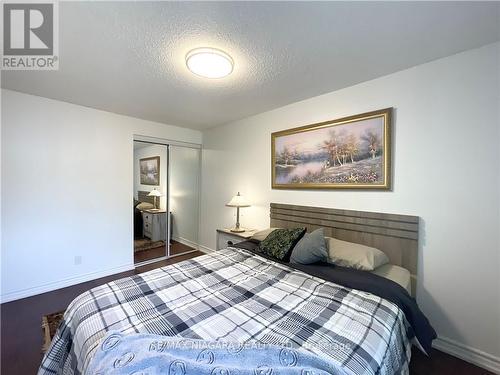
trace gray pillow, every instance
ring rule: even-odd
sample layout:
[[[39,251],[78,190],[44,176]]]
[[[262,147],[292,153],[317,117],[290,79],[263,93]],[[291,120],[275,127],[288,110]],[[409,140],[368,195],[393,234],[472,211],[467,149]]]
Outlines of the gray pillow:
[[[323,229],[322,227],[310,233],[306,233],[293,249],[290,259],[290,263],[306,264],[310,264],[322,261],[327,261],[328,257],[328,251]]]

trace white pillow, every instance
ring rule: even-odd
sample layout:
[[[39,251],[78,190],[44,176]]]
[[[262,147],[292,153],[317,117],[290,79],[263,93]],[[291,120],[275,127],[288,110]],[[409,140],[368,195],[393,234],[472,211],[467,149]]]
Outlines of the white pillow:
[[[156,207],[152,204],[147,202],[140,202],[136,207],[137,209],[142,210],[146,210],[155,208]]]
[[[328,247],[328,262],[338,264],[336,265],[362,270],[371,271],[389,262],[388,257],[381,251],[375,248],[355,243],[344,241],[329,237],[325,237]]]
[[[268,228],[263,230],[255,232],[252,236],[251,239],[262,241],[273,231],[280,228]]]

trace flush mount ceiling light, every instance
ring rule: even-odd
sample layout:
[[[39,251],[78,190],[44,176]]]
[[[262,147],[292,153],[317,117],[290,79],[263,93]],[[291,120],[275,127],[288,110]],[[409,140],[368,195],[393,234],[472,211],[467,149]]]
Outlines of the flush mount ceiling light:
[[[226,53],[220,50],[212,48],[198,48],[190,51],[186,56],[186,65],[191,72],[197,75],[207,78],[222,78],[228,76],[233,70],[234,63],[232,58]]]

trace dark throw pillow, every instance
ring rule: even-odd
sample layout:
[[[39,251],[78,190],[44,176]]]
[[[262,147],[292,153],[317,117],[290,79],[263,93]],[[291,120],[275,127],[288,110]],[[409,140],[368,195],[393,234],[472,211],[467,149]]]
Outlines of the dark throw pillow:
[[[323,261],[327,261],[328,257],[328,253],[326,241],[324,237],[324,231],[322,227],[310,233],[306,233],[300,240],[293,249],[290,258],[290,263],[303,264],[310,264]]]
[[[260,243],[259,247],[260,251],[276,259],[284,261],[288,261],[290,257],[290,253],[294,247],[304,234],[306,230],[305,228],[295,228],[293,229],[277,229],[273,231]]]

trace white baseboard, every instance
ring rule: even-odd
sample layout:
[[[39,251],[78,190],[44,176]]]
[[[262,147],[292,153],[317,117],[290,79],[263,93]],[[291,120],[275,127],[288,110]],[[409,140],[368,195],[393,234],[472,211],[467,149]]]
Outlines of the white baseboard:
[[[207,254],[216,251],[212,249],[203,245],[199,245],[199,251],[200,251]]]
[[[0,303],[4,303],[44,293],[89,281],[134,269],[135,265],[132,263],[118,267],[85,274],[75,277],[69,278],[54,282],[49,283],[34,287],[6,293],[0,294]],[[173,239],[185,245],[206,253],[212,252],[213,250],[207,247],[198,244],[183,238],[178,237]]]
[[[433,343],[434,348],[464,360],[488,370],[496,374],[500,374],[500,358],[493,355],[445,337],[438,337]]]
[[[5,293],[0,295],[0,303],[4,303],[40,294],[52,291],[85,282],[97,279],[119,273],[132,270],[134,269],[134,263],[125,265],[100,271],[93,272],[65,279],[58,281],[16,291]]]
[[[187,246],[194,248],[199,251],[203,252],[204,253],[210,253],[214,251],[216,251],[212,249],[203,245],[195,243],[191,241],[181,237],[172,237],[172,239]]]

